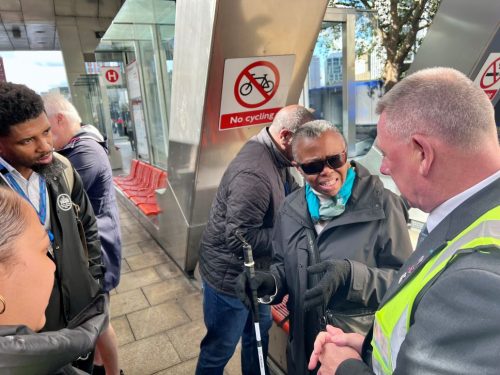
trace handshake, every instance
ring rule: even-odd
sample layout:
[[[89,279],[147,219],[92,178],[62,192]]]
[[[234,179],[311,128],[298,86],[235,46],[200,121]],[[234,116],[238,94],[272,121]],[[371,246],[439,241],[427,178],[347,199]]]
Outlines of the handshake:
[[[304,298],[303,307],[306,311],[322,305],[326,307],[332,295],[336,293],[338,289],[342,288],[349,284],[351,275],[351,267],[349,261],[346,260],[332,259],[307,267],[307,276],[322,274],[322,276],[318,283],[305,291]],[[269,272],[256,271],[254,279],[250,280],[247,273],[243,272],[236,278],[235,285],[235,294],[249,309],[252,305],[252,291],[255,290],[258,298],[277,295],[278,287],[277,282],[273,274]]]

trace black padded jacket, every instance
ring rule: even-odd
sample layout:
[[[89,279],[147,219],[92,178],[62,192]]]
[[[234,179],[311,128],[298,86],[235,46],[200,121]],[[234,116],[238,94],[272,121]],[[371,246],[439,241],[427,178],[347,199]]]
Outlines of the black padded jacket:
[[[271,257],[272,232],[274,223],[286,193],[298,187],[288,170],[291,165],[287,158],[282,154],[274,143],[266,128],[247,142],[226,169],[211,207],[209,218],[200,243],[200,273],[204,281],[217,291],[234,296],[234,280],[243,270],[243,260],[242,243],[233,235],[236,229],[241,229],[246,240],[252,245],[254,258]]]
[[[41,333],[36,333],[25,326],[0,326],[0,373],[16,375],[45,375],[49,374],[66,375],[87,374],[71,366],[71,362],[87,354],[94,349],[95,343],[100,333],[109,324],[107,295],[102,294],[97,297],[76,316],[73,320],[69,322],[68,327],[57,331]]]

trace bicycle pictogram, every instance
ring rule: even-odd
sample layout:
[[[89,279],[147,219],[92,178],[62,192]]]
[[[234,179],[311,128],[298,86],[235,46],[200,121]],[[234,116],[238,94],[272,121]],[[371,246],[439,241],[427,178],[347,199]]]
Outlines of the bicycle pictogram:
[[[263,74],[260,76],[256,76],[256,74],[251,73],[253,74],[251,74],[255,82],[257,82],[264,91],[264,92],[268,93],[272,92],[272,91],[274,87],[274,81],[271,80],[267,78],[268,74]],[[250,94],[251,93],[253,89],[253,85],[252,81],[248,81],[240,86],[239,91],[242,96],[246,96]]]
[[[278,69],[272,62],[266,61],[255,61],[241,70],[234,83],[234,97],[237,103],[243,107],[248,108],[257,108],[263,106],[271,100],[278,90],[280,83],[280,74]]]

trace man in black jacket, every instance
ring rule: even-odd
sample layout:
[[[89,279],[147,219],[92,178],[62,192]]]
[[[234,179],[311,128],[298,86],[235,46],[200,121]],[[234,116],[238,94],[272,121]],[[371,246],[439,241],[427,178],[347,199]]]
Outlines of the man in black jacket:
[[[283,108],[277,113],[270,127],[262,129],[260,133],[249,140],[228,167],[220,183],[200,245],[200,272],[203,280],[204,298],[204,316],[207,333],[201,343],[201,351],[196,369],[196,374],[222,374],[225,366],[233,354],[238,341],[242,336],[242,374],[254,374],[259,367],[251,313],[248,309],[236,296],[234,289],[235,278],[243,271],[243,258],[242,243],[234,236],[235,232],[238,228],[253,249],[255,258],[267,257],[271,256],[271,239],[274,222],[280,206],[286,196],[297,186],[288,169],[291,165],[291,140],[294,132],[303,124],[314,119],[311,113],[303,107],[294,105]],[[262,340],[265,354],[267,352],[268,336],[267,332],[271,325],[270,306],[260,305]]]
[[[44,110],[43,102],[40,96],[26,86],[5,82],[0,84],[0,184],[7,185],[32,204],[49,236],[52,245],[48,255],[52,258],[56,265],[54,286],[46,312],[47,321],[44,330],[53,331],[66,327],[69,321],[82,311],[99,293],[104,269],[101,258],[101,249],[95,217],[89,200],[85,192],[80,178],[70,165],[67,159],[53,153],[51,127]],[[92,369],[91,357],[87,363],[78,366],[88,371]],[[81,241],[84,237],[86,244]]]

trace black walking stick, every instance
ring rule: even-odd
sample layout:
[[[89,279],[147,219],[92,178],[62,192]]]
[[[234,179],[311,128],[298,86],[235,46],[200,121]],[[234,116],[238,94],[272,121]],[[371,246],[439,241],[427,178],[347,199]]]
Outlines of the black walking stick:
[[[260,374],[265,375],[265,370],[263,352],[259,321],[258,302],[257,295],[257,291],[255,287],[255,283],[253,281],[255,278],[255,273],[253,255],[252,247],[244,238],[241,230],[237,229],[235,232],[235,235],[243,244],[244,261],[245,271],[249,280],[252,294],[252,311],[257,347],[258,356],[259,360]]]

